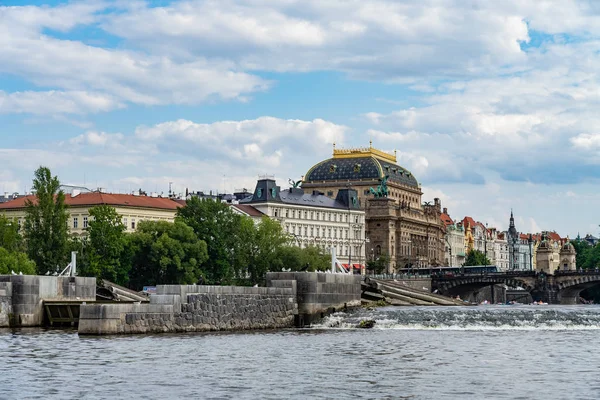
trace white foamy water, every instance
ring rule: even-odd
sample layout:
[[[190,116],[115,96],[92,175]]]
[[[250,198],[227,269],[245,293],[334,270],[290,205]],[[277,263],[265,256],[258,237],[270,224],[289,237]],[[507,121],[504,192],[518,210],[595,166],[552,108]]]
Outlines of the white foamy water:
[[[460,330],[464,331],[517,330],[600,330],[600,306],[554,306],[512,305],[506,306],[446,307],[390,307],[356,310],[349,313],[337,313],[329,316],[311,327],[315,329],[357,329],[359,323],[363,320],[374,320],[376,323],[373,329],[428,330]]]

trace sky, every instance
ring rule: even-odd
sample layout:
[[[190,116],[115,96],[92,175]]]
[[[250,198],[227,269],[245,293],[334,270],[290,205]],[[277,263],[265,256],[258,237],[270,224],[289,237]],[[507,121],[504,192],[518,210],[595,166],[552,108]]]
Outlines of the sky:
[[[422,185],[424,202],[439,197],[453,219],[462,219],[466,215],[500,229],[507,229],[511,208],[519,231],[555,230],[564,237],[599,233],[600,106],[600,2],[579,0],[419,0],[226,0],[176,1],[96,0],[71,2],[1,0],[0,9],[0,192],[28,192],[35,168],[46,165],[65,183],[124,193],[138,189],[167,194],[170,181],[175,191],[231,191],[242,188],[253,189],[259,175],[275,175],[281,186],[300,178],[312,165],[331,156],[333,142],[339,147],[373,146],[389,152],[397,150],[399,164],[412,171]]]

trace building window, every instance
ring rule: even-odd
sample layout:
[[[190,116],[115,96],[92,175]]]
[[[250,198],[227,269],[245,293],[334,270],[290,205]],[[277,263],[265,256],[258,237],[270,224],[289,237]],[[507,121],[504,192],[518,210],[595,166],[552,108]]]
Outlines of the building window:
[[[78,219],[79,218],[75,217],[73,219],[73,228],[76,229],[78,228]]]
[[[328,237],[331,238],[331,228],[329,228],[328,231]]]
[[[289,218],[289,210],[286,210],[285,215],[286,218]]]
[[[88,218],[89,217],[85,216],[83,218],[83,227],[84,229],[88,227]]]
[[[304,218],[307,219],[308,219],[308,213],[306,210],[304,213]]]
[[[128,225],[128,220],[127,218],[123,218],[123,223],[126,229],[127,229]]]
[[[135,219],[132,219],[131,222],[131,229],[134,230],[136,229],[136,224]]]
[[[304,227],[304,236],[307,236],[307,231],[308,231],[307,227]]]
[[[333,195],[333,191],[328,191],[327,194],[328,197],[332,197]]]
[[[274,216],[277,217],[278,217],[278,209],[275,209],[274,212]]]
[[[314,212],[311,211],[310,216],[311,221],[314,217]]]
[[[314,229],[315,228],[311,227],[310,232],[311,237],[314,236]]]
[[[295,220],[296,216],[296,212],[294,209],[292,212],[292,218],[294,218]]]

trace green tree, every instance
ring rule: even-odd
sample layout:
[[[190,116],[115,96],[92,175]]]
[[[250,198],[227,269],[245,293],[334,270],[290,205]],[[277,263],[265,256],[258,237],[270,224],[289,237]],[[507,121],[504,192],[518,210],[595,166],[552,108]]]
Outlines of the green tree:
[[[258,225],[254,237],[254,243],[248,268],[249,281],[254,284],[263,282],[267,272],[271,270],[276,264],[279,249],[283,246],[287,245],[290,241],[289,235],[285,234],[280,223],[264,215],[262,219]]]
[[[198,239],[192,228],[177,219],[174,223],[163,221],[142,221],[138,224],[136,232],[126,235],[125,248],[123,255],[123,265],[129,269],[129,286],[139,290],[145,285],[168,284],[191,284],[196,282],[205,275],[201,265],[208,259],[206,242]]]
[[[374,260],[368,261],[366,264],[366,268],[376,274],[380,274],[386,271],[388,267],[390,259],[390,258],[387,254],[383,253],[378,258]]]
[[[203,267],[207,284],[225,284],[232,283],[236,275],[240,275],[240,263],[244,263],[249,266],[251,253],[242,256],[238,251],[242,248],[247,252],[252,252],[251,243],[240,243],[239,239],[241,235],[240,229],[244,227],[246,236],[251,236],[247,221],[243,222],[242,216],[233,212],[227,204],[211,200],[204,200],[194,197],[186,202],[186,206],[178,209],[178,217],[186,224],[191,227],[199,239],[207,243],[208,259]]]
[[[0,275],[7,275],[13,273],[21,273],[25,275],[32,275],[36,273],[36,266],[34,262],[28,258],[26,254],[22,252],[12,252],[3,247],[0,247]]]
[[[478,250],[471,249],[467,254],[467,256],[463,266],[473,266],[486,265],[490,265],[491,263],[484,253]]]
[[[24,244],[21,236],[19,232],[18,224],[16,221],[9,219],[3,215],[0,215],[0,247],[4,248],[10,252],[23,251],[25,250]]]
[[[577,239],[570,242],[574,246],[576,253],[576,264],[578,268],[596,268],[589,265],[588,259],[593,251],[593,247],[589,243],[583,240]]]
[[[308,271],[326,271],[331,269],[331,255],[319,246],[310,245],[302,249],[302,265],[309,265]]]
[[[274,271],[288,270],[295,271],[305,270],[310,272],[330,270],[331,266],[331,256],[319,247],[313,246],[309,246],[305,248],[301,248],[290,245],[280,246],[277,252],[277,255],[272,266],[271,270]]]
[[[100,205],[90,209],[89,212],[91,218],[87,229],[88,233],[88,240],[86,248],[87,252],[83,258],[85,261],[81,269],[81,275],[94,276],[100,279],[105,279],[117,283],[126,283],[128,276],[128,271],[121,267],[121,259],[125,244],[125,227],[121,220],[121,216],[116,212],[115,208],[107,205]]]
[[[35,200],[26,200],[26,214],[24,226],[24,234],[30,259],[37,263],[37,274],[44,274],[48,271],[53,271],[67,264],[67,252],[68,232],[67,227],[68,215],[64,192],[60,188],[60,182],[56,176],[52,176],[50,170],[44,166],[36,169],[32,187],[35,192]]]

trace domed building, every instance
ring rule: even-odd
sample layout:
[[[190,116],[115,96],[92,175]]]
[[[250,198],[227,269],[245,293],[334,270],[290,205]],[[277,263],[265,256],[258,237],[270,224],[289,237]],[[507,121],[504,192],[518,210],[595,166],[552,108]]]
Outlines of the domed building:
[[[445,243],[444,244],[445,226],[441,219],[442,210],[439,199],[434,199],[434,204],[428,203],[422,204],[422,195],[421,186],[414,175],[407,169],[397,164],[396,153],[392,154],[373,148],[372,143],[366,148],[337,149],[334,144],[332,157],[316,164],[309,169],[302,181],[302,187],[305,192],[319,191],[329,197],[335,198],[340,190],[351,188],[357,190],[359,207],[365,210],[366,226],[366,239],[350,235],[349,241],[353,250],[360,254],[362,246],[365,245],[367,262],[383,255],[389,256],[390,260],[388,271],[391,272],[406,268],[416,268],[442,264],[444,259]]]

